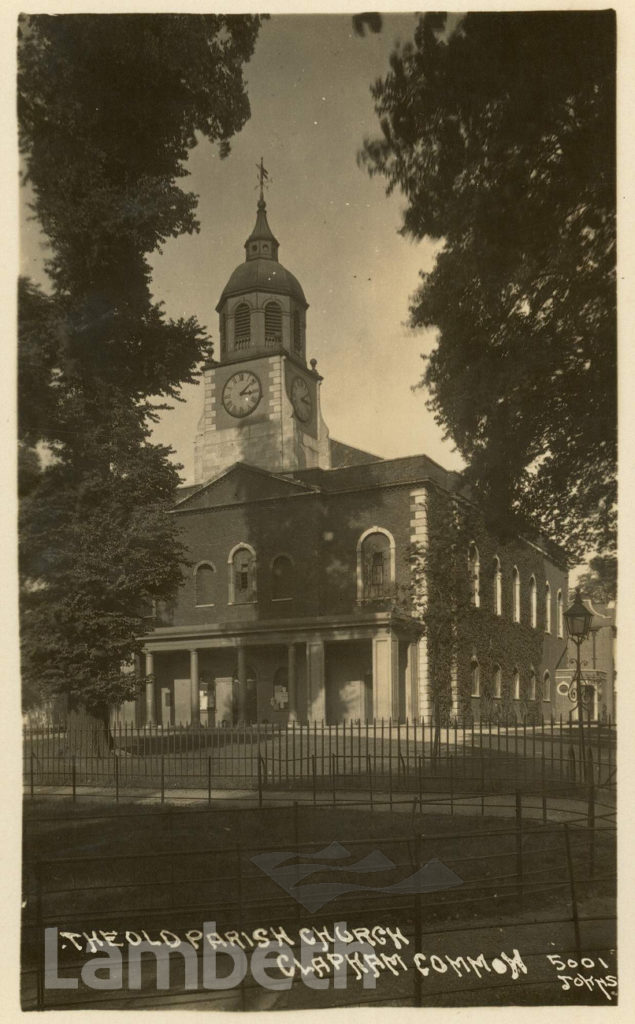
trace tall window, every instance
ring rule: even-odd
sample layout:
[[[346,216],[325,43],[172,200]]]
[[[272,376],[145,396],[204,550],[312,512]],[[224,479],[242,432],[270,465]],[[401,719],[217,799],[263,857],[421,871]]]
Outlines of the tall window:
[[[502,698],[502,671],[499,664],[495,664],[493,668],[493,694],[494,698]]]
[[[226,315],[224,311],[220,317],[220,348],[221,356],[225,355],[226,343]]]
[[[480,562],[478,550],[475,543],[471,541],[468,551],[468,566],[470,589],[470,598],[471,602],[474,607],[479,607],[480,603]]]
[[[248,349],[251,344],[251,316],[249,306],[245,303],[241,303],[236,308],[234,316],[234,348],[237,350]]]
[[[256,569],[255,550],[246,544],[241,544],[232,549],[228,560],[229,570],[229,603],[233,604],[254,602],[256,598]]]
[[[389,533],[378,528],[374,528],[363,535],[358,543],[358,600],[376,600],[388,597],[392,594],[394,579],[394,540]]]
[[[547,701],[551,701],[551,680],[549,671],[545,671],[543,677],[543,700]]]
[[[533,666],[530,670],[529,681],[529,699],[535,702],[536,698],[536,674]]]
[[[549,582],[546,580],[545,587],[545,633],[551,633],[552,624],[551,613],[551,590]]]
[[[536,628],[537,624],[537,589],[535,577],[532,575],[529,582],[530,613],[530,623],[533,628]]]
[[[564,634],[563,607],[563,599],[562,592],[560,589],[557,593],[556,603],[557,605],[557,634],[559,638],[563,638]]]
[[[520,674],[517,668],[514,667],[512,678],[512,692],[514,700],[520,700]]]
[[[514,622],[520,622],[520,577],[519,572],[516,566],[514,566],[512,572],[512,617]]]
[[[293,339],[294,351],[298,354],[302,354],[302,329],[300,312],[295,309],[293,317]]]
[[[202,563],[195,569],[195,578],[196,606],[203,606],[212,605],[214,602],[214,587],[215,569],[211,563]]]
[[[282,310],[280,304],[274,301],[270,301],[265,306],[265,344],[268,346],[276,346],[282,343]]]
[[[477,658],[472,658],[470,666],[471,676],[471,696],[476,697],[480,696],[480,667]]]
[[[495,614],[499,616],[502,615],[502,578],[501,563],[499,557],[495,555],[493,562],[493,609]]]
[[[272,563],[272,600],[288,600],[292,598],[294,594],[294,577],[293,564],[290,558],[285,555],[280,555],[275,558]]]

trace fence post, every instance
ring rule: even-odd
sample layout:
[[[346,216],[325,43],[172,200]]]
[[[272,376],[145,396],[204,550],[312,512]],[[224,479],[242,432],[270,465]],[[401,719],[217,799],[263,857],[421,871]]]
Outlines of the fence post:
[[[420,951],[422,947],[422,898],[420,893],[416,893],[415,897],[414,920],[414,946],[416,951]],[[419,1007],[422,1006],[422,976],[420,970],[414,969],[414,1004]],[[415,838],[415,865],[418,870],[421,866],[421,838],[418,834]]]
[[[336,755],[331,752],[331,769],[332,791],[332,802],[334,807],[336,804],[336,784],[335,780],[336,762]]]
[[[119,758],[115,752],[114,757],[114,764],[115,786],[115,798],[117,805],[119,802]]]
[[[607,745],[608,767],[608,773],[607,784],[610,794],[611,781],[613,772],[612,761],[612,741],[611,728],[612,724],[611,717],[609,715],[607,725]]]
[[[30,756],[30,795],[32,799],[34,796],[34,753],[31,749]]]
[[[480,775],[481,797],[481,813],[484,817],[485,803],[485,773],[484,758],[481,746],[480,763]]]
[[[594,769],[592,751],[589,746],[588,753],[588,775],[589,783],[587,824],[590,831],[589,840],[589,874],[592,879],[594,877],[595,859],[595,798]]]
[[[568,874],[570,886],[571,901],[572,909],[572,920],[574,929],[576,949],[579,954],[582,954],[580,930],[576,891],[570,842],[569,828],[567,823],[563,823]]]
[[[451,815],[455,814],[454,813],[454,780],[453,757],[451,756],[449,757],[450,785],[450,803]]]
[[[208,789],[208,806],[211,806],[211,800],[212,778],[212,759],[211,755],[208,755],[207,762]]]
[[[37,987],[36,1000],[36,1008],[39,1012],[44,1009],[45,995],[45,971],[46,967],[45,960],[43,917],[43,890],[42,879],[43,869],[42,862],[38,859],[35,866],[36,876],[36,928],[37,964],[36,983]]]
[[[258,781],[258,806],[260,810],[263,805],[263,790],[262,767],[262,757],[259,752],[258,757],[257,771]]]
[[[419,800],[420,813],[422,813],[423,784],[423,755],[418,758],[418,778]]]
[[[237,868],[237,909],[238,911],[237,924],[239,930],[243,922],[243,881],[242,864],[241,849],[240,845],[236,847],[236,853],[235,857]],[[246,1007],[245,977],[244,973],[239,985],[241,1008],[244,1011]]]
[[[165,801],[165,777],[164,754],[162,750],[161,755],[161,804],[163,805]]]
[[[370,807],[371,813],[373,810],[373,795],[372,774],[372,770],[371,757],[370,753],[367,753],[367,765],[368,779],[369,791]]]
[[[521,910],[523,909],[524,890],[523,877],[522,829],[522,794],[520,790],[516,790],[516,870],[518,881],[518,893]]]
[[[392,758],[389,752],[389,806],[391,813],[393,808],[393,788],[392,765]]]
[[[76,802],[76,754],[73,754],[72,757],[71,774],[72,772],[72,798],[73,802]]]
[[[312,776],[312,786],[313,806],[316,806],[317,799],[316,788],[317,790],[316,767],[316,755],[314,752],[311,756]]]

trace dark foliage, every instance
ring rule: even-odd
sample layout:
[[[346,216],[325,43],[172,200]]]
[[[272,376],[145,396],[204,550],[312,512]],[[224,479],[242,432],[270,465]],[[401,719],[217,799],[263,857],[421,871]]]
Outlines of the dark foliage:
[[[421,17],[413,42],[392,54],[390,72],[372,88],[383,137],[366,141],[361,158],[371,174],[385,175],[389,192],[398,186],[407,199],[402,232],[416,238],[444,239],[433,271],[423,277],[410,309],[412,327],[437,327],[438,339],[422,379],[437,420],[470,465],[466,475],[492,518],[515,528],[528,517],[577,557],[584,549],[610,550],[615,544],[616,509],[615,114],[615,19],[612,11],[467,14],[450,33],[445,15],[431,14]]]
[[[181,384],[192,381],[208,349],[206,332],[193,318],[169,321],[151,293],[148,256],[172,236],[197,230],[195,195],[180,188],[186,156],[200,135],[220,144],[222,153],[250,115],[242,68],[252,54],[261,19],[251,16],[129,15],[22,16],[19,27],[18,112],[25,177],[34,192],[33,209],[49,244],[50,295],[26,281],[20,283],[19,344],[20,533],[23,663],[26,702],[57,692],[101,715],[109,705],[133,695],[139,680],[121,668],[139,651],[144,609],[153,600],[169,600],[180,583],[185,556],[167,511],[179,480],[166,448],[150,443],[150,427],[159,407],[150,398],[178,399]]]

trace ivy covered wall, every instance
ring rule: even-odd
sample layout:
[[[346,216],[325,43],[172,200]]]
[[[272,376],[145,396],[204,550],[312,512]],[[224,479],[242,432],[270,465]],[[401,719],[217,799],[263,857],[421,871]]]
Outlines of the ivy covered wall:
[[[565,639],[558,636],[557,592],[567,601],[567,572],[563,557],[525,539],[500,536],[488,529],[479,511],[463,499],[432,486],[428,488],[427,513],[427,543],[409,551],[412,584],[410,602],[412,610],[422,607],[427,639],[430,686],[437,716],[442,722],[458,716],[459,720],[532,721],[550,717],[555,695],[555,667],[566,664]],[[519,621],[514,621],[514,567],[519,575]],[[532,626],[530,581],[533,575],[536,586],[536,624]],[[500,615],[497,610],[495,575],[500,564]],[[547,581],[550,588],[551,616],[549,633],[546,613]],[[495,666],[501,669],[501,694],[495,695]],[[518,698],[514,693],[514,674],[517,669],[520,682]],[[550,693],[544,689],[544,673],[548,671],[551,682]],[[535,697],[531,692],[531,670],[535,671]]]

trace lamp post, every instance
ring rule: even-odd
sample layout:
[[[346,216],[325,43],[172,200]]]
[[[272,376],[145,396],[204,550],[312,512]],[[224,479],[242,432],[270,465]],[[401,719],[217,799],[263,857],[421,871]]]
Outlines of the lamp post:
[[[586,766],[583,717],[584,699],[581,672],[581,644],[589,635],[593,614],[583,603],[580,594],[580,589],[576,588],[574,603],[564,612],[568,636],[576,643],[576,669],[574,677],[569,687],[568,696],[571,702],[577,705],[580,736],[580,757],[582,765],[582,777],[586,779]]]

